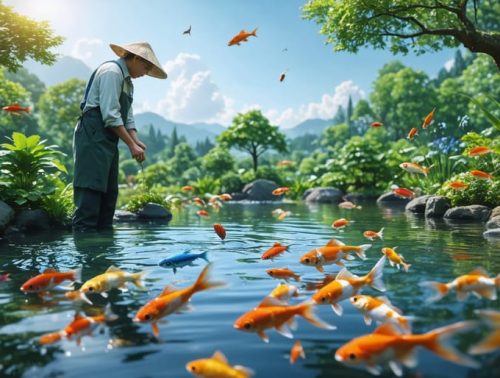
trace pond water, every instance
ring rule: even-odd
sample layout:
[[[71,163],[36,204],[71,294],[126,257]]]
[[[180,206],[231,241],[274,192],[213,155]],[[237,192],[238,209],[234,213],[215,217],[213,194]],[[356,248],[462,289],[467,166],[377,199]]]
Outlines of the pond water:
[[[299,286],[301,295],[291,303],[303,302],[314,293],[304,287],[306,283],[319,282],[324,276],[312,267],[301,265],[298,260],[302,254],[335,238],[352,245],[372,243],[373,247],[366,252],[368,259],[347,261],[346,266],[353,274],[365,275],[381,257],[381,248],[398,246],[398,250],[412,266],[407,274],[385,263],[383,277],[387,290],[385,294],[404,314],[413,316],[413,333],[421,333],[462,320],[475,318],[474,309],[500,309],[499,302],[471,297],[459,303],[454,292],[438,302],[428,305],[423,301],[431,294],[417,285],[424,280],[447,282],[480,266],[492,276],[500,272],[500,242],[482,238],[483,225],[474,223],[449,224],[441,220],[431,221],[405,213],[403,209],[382,208],[370,203],[364,205],[362,210],[346,210],[330,205],[308,205],[300,203],[244,204],[228,204],[208,218],[198,218],[195,207],[179,210],[170,224],[118,224],[113,231],[78,234],[69,232],[36,234],[0,242],[0,272],[10,272],[12,280],[0,284],[0,377],[189,377],[184,365],[191,360],[209,357],[217,350],[222,351],[232,365],[239,364],[253,369],[258,377],[370,377],[364,369],[346,367],[335,360],[334,353],[339,347],[353,338],[373,331],[376,325],[366,326],[362,315],[347,301],[341,302],[345,313],[338,317],[329,306],[317,306],[316,313],[321,319],[336,326],[336,330],[318,329],[299,317],[294,337],[302,342],[307,357],[291,365],[287,358],[294,342],[271,329],[268,333],[270,341],[267,345],[256,334],[239,331],[232,327],[235,320],[260,302],[280,282],[266,275],[265,270],[272,267],[287,267],[303,276]],[[95,305],[76,303],[56,297],[43,299],[36,295],[24,295],[18,288],[29,278],[50,267],[63,271],[83,266],[83,280],[87,280],[105,271],[111,264],[129,272],[147,270],[146,291],[141,291],[130,284],[128,292],[112,291],[107,299],[98,300]],[[182,288],[192,284],[206,262],[201,260],[174,272],[156,265],[164,258],[186,250],[197,253],[208,250],[208,259],[213,263],[212,278],[226,282],[227,286],[194,294],[190,311],[168,316],[166,324],[160,323],[160,337],[154,338],[150,325],[133,323],[132,319],[139,308],[157,295],[169,284]],[[500,377],[500,357],[499,352],[478,356],[482,368],[471,369],[448,362],[423,349],[418,349],[418,367],[412,369],[404,368],[404,375],[410,377]],[[107,301],[118,318],[82,340],[82,345],[66,340],[47,346],[38,345],[40,335],[62,329],[72,321],[76,309],[87,315],[101,314]],[[482,338],[489,330],[482,327],[476,331],[454,338],[462,351]],[[275,241],[290,246],[288,251],[272,261],[259,258]],[[361,234],[366,230],[378,230],[385,226],[384,240],[367,241]],[[343,217],[356,221],[342,231],[334,231],[330,226],[332,221]],[[227,231],[227,238],[222,242],[213,230],[213,223],[222,223]],[[292,213],[280,222],[270,213],[278,207]],[[328,265],[325,273],[336,273],[341,269],[335,265]],[[382,295],[367,287],[362,294]],[[382,376],[393,376],[387,367]]]

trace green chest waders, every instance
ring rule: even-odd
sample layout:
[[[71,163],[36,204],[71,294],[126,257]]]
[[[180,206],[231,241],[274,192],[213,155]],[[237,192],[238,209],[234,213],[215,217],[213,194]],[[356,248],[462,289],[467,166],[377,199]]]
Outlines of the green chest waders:
[[[81,114],[75,129],[73,142],[75,167],[74,168],[74,200],[76,208],[73,218],[73,226],[78,227],[100,227],[104,228],[111,227],[115,210],[118,193],[118,144],[119,138],[113,131],[106,129],[99,106],[87,110]],[[123,92],[123,83],[119,100],[121,118],[125,126],[128,112],[132,103],[132,97]],[[87,86],[84,98],[80,106],[83,112],[90,87],[95,76],[96,70],[92,75]],[[123,75],[123,70],[116,61],[111,61],[119,66]]]

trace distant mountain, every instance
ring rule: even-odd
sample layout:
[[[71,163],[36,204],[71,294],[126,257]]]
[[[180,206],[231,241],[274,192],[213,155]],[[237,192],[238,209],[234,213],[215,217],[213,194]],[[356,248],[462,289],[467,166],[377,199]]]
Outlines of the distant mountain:
[[[192,124],[186,124],[170,121],[155,113],[151,112],[145,112],[134,115],[137,131],[148,132],[150,124],[156,129],[160,131],[163,135],[169,136],[173,131],[174,127],[175,127],[179,136],[185,136],[189,144],[194,144],[198,141],[204,141],[207,137],[212,141],[214,141],[216,136],[225,129],[223,126],[216,124],[206,124],[202,123]]]
[[[313,134],[320,135],[324,129],[332,125],[332,120],[316,119],[309,119],[299,124],[292,128],[282,130],[288,138],[292,139],[306,134]]]
[[[80,60],[67,56],[63,56],[52,66],[45,65],[32,61],[27,61],[23,66],[29,71],[34,74],[43,82],[48,86],[52,86],[74,78],[75,78],[87,81],[93,71],[87,65]]]

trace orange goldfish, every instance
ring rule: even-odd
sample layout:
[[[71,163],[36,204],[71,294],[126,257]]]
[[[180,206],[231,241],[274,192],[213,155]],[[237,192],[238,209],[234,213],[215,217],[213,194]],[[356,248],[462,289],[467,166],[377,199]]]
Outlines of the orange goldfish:
[[[416,363],[415,348],[419,346],[428,349],[446,360],[469,367],[479,367],[479,363],[460,352],[448,344],[447,340],[457,333],[472,329],[476,326],[476,322],[471,321],[455,323],[420,335],[399,333],[391,324],[382,324],[372,333],[355,338],[338,349],[335,354],[336,360],[350,366],[364,365],[369,372],[376,375],[381,375],[382,365],[387,363],[396,376],[402,376],[402,364],[408,367],[415,367]]]
[[[469,349],[469,353],[474,355],[492,352],[500,348],[500,312],[493,310],[475,310],[475,313],[479,315],[480,317],[492,330],[485,338],[473,346]]]
[[[411,331],[408,317],[402,316],[400,310],[392,306],[387,297],[374,297],[366,295],[357,295],[350,298],[351,304],[363,313],[365,322],[367,325],[371,325],[372,320],[382,323],[389,323],[397,326],[404,332],[409,332]]]
[[[339,209],[340,208],[347,209],[362,209],[362,206],[355,205],[355,204],[349,201],[345,201],[338,204]]]
[[[213,226],[214,229],[217,235],[223,240],[224,240],[226,236],[226,232],[224,228],[221,224],[217,223],[216,222]]]
[[[350,221],[344,218],[341,218],[336,220],[332,223],[331,227],[335,229],[341,229],[354,222],[355,221]]]
[[[392,189],[392,191],[397,197],[411,199],[415,197],[415,192],[412,191],[406,188],[399,188],[401,187]]]
[[[350,256],[350,252],[356,253],[360,259],[366,259],[365,251],[369,249],[372,245],[370,244],[366,244],[358,246],[352,246],[346,245],[338,240],[332,239],[325,246],[314,249],[304,254],[300,259],[300,263],[309,266],[314,266],[319,272],[324,272],[323,266],[326,265],[336,264],[343,267],[344,265],[341,259],[350,260],[354,258]]]
[[[281,245],[279,242],[276,242],[272,247],[265,251],[261,257],[261,259],[272,259],[285,251],[288,251],[288,246]]]
[[[197,205],[201,207],[206,207],[206,202],[202,199],[198,197],[195,197],[193,200],[193,202]]]
[[[28,107],[21,107],[18,103],[14,103],[16,104],[13,104],[2,107],[2,110],[15,113],[24,112],[28,113],[32,110],[31,109],[28,105]]]
[[[368,239],[373,241],[376,238],[383,240],[383,235],[384,227],[382,227],[379,232],[373,231],[368,230],[364,232],[363,231],[363,236]]]
[[[392,248],[382,248],[382,252],[388,259],[391,266],[397,265],[396,266],[398,270],[400,269],[400,265],[403,266],[405,272],[408,272],[409,268],[410,268],[411,264],[406,263],[403,256],[395,251],[396,247]]]
[[[471,149],[468,153],[469,156],[478,156],[487,154],[493,152],[489,147],[485,146],[478,146],[476,147]]]
[[[284,167],[289,166],[294,164],[294,161],[290,160],[282,160],[275,164],[279,167]]]
[[[464,190],[468,188],[469,186],[469,185],[461,181],[454,181],[450,183],[448,183],[448,187],[449,187],[455,190]]]
[[[189,191],[193,191],[194,188],[192,186],[188,185],[184,186],[180,189],[183,191],[187,192]]]
[[[118,288],[122,290],[126,290],[127,282],[133,282],[135,286],[141,289],[145,289],[142,282],[142,279],[146,272],[130,273],[126,272],[114,266],[110,266],[104,273],[94,277],[85,282],[79,289],[83,297],[86,298],[86,294],[91,293],[98,293],[105,298],[109,295],[106,293],[114,288]]]
[[[411,140],[410,141],[414,139],[414,137],[418,135],[418,131],[417,128],[411,128],[407,136],[407,139]]]
[[[222,193],[224,194],[220,194],[219,197],[221,199],[224,201],[228,201],[232,200],[232,196],[231,195],[227,193]]]
[[[250,369],[239,365],[233,366],[229,365],[229,362],[222,352],[216,351],[211,358],[200,359],[191,361],[186,364],[186,370],[190,373],[197,377],[212,378],[247,378],[253,376],[254,372]]]
[[[247,42],[247,38],[251,36],[257,37],[256,33],[257,29],[256,27],[252,32],[247,32],[244,30],[242,30],[236,35],[228,42],[228,46],[236,45],[240,45],[241,42]]]
[[[65,281],[76,281],[81,282],[81,272],[82,268],[81,267],[72,271],[64,272],[58,272],[57,270],[50,268],[46,269],[43,273],[31,278],[23,284],[19,289],[25,293],[36,293],[40,292],[49,291],[60,284]]]
[[[469,173],[474,177],[478,179],[491,181],[493,178],[493,176],[483,171],[477,170],[471,170]]]
[[[205,217],[209,216],[209,215],[208,211],[204,210],[200,210],[196,212],[197,215],[201,217]]]
[[[325,286],[334,280],[335,280],[337,274],[326,274],[323,279],[319,282],[307,282],[305,286],[305,290],[309,291],[313,291],[318,290]]]
[[[433,119],[434,113],[436,109],[435,107],[425,118],[423,122],[422,127],[424,129],[428,128],[428,127],[431,123]]]
[[[290,364],[294,364],[299,357],[300,357],[304,359],[306,358],[304,350],[300,341],[301,340],[297,340],[292,347],[290,352],[290,356],[289,361],[290,359]]]
[[[474,294],[476,297],[481,298],[481,297],[492,300],[496,300],[497,298],[496,288],[500,287],[500,273],[494,278],[489,278],[487,272],[482,268],[477,268],[467,274],[460,276],[448,283],[443,283],[430,281],[422,282],[421,281],[420,286],[425,287],[430,287],[436,291],[435,295],[427,300],[428,303],[437,301],[444,297],[452,290],[456,291],[458,300],[463,301],[467,299],[470,293]]]
[[[162,318],[180,310],[187,305],[193,295],[198,292],[222,286],[225,283],[209,281],[209,275],[212,264],[210,262],[202,271],[194,284],[184,289],[175,289],[170,286],[165,287],[159,296],[150,301],[141,308],[134,317],[134,322],[147,323],[151,323],[154,336],[158,337],[159,333],[158,321]]]
[[[330,304],[334,312],[339,316],[343,314],[343,309],[339,302],[352,296],[357,295],[363,286],[370,286],[379,291],[385,291],[385,287],[382,279],[383,277],[383,268],[385,261],[385,256],[383,256],[366,276],[360,277],[354,275],[344,268],[337,274],[336,279],[316,292],[312,297],[313,301],[318,304]]]
[[[295,305],[286,306],[275,298],[266,297],[257,307],[249,311],[236,320],[234,324],[234,328],[246,332],[255,332],[265,343],[269,342],[269,339],[265,332],[266,329],[275,328],[277,332],[288,338],[294,338],[288,326],[293,328],[295,323],[294,316],[301,316],[315,326],[319,328],[328,329],[336,329],[336,327],[326,323],[316,317],[313,311],[314,304],[308,301]]]
[[[425,175],[426,177],[431,167],[426,168],[419,165],[415,163],[405,162],[399,165],[401,168],[410,173],[419,173]]]
[[[108,306],[104,315],[92,316],[87,317],[77,312],[74,317],[72,322],[60,331],[43,335],[39,339],[39,343],[45,345],[57,342],[64,338],[76,341],[77,345],[80,345],[82,337],[86,335],[91,335],[95,329],[105,322],[114,320],[118,317],[111,313]]]
[[[372,122],[370,126],[374,128],[378,128],[383,126],[383,123],[376,121],[374,122]]]
[[[301,280],[301,276],[297,274],[287,268],[270,268],[272,269],[268,269],[265,271],[269,274],[268,275],[274,278],[287,280],[292,278],[297,282]]]
[[[269,294],[269,296],[277,299],[285,303],[286,303],[293,297],[298,297],[299,295],[299,291],[297,287],[295,286],[283,283],[279,283],[275,289]]]
[[[273,216],[274,215],[276,215],[278,220],[282,220],[286,218],[287,216],[291,214],[291,211],[285,211],[279,208],[272,211]]]
[[[282,195],[288,193],[290,189],[287,187],[281,187],[274,189],[272,192],[273,195]]]

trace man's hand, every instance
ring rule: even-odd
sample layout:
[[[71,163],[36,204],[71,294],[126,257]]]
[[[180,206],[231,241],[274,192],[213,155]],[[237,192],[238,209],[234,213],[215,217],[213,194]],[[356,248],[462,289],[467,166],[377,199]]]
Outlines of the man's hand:
[[[142,147],[135,143],[131,143],[133,144],[129,145],[129,149],[131,153],[132,156],[136,161],[141,162],[145,160],[145,155],[144,150]]]

